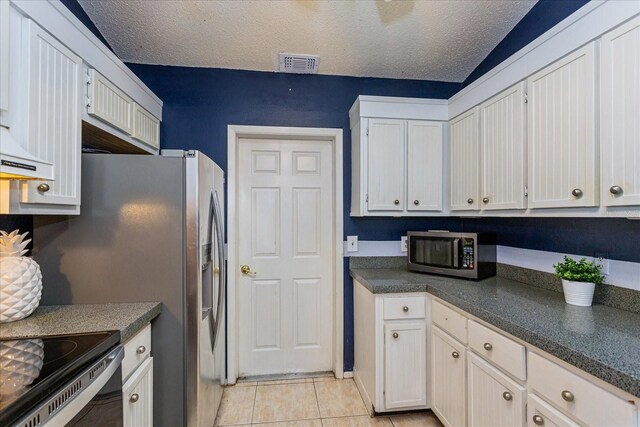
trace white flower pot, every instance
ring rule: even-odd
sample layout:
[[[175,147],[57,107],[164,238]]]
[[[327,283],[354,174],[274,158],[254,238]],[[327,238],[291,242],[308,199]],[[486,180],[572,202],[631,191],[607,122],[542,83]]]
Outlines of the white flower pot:
[[[593,283],[579,282],[562,279],[563,289],[566,303],[571,305],[587,307],[592,305],[592,302],[595,289],[595,284]]]

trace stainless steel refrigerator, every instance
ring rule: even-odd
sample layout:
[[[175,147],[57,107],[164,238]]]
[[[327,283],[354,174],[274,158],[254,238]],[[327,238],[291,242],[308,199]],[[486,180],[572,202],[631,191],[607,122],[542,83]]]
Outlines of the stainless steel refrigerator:
[[[84,154],[82,158],[82,188],[81,215],[73,217],[34,217],[34,256],[43,272],[43,304],[63,304],[162,301],[162,313],[152,324],[152,355],[154,359],[154,426],[213,426],[222,393],[221,384],[225,377],[225,292],[223,171],[201,152],[166,150],[160,156],[95,154]]]

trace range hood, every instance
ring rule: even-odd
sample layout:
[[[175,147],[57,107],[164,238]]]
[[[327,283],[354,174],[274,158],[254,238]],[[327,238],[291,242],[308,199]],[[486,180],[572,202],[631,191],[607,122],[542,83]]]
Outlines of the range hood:
[[[27,152],[15,139],[6,127],[0,125],[0,179],[25,180],[54,180],[54,168],[53,164],[38,158]]]

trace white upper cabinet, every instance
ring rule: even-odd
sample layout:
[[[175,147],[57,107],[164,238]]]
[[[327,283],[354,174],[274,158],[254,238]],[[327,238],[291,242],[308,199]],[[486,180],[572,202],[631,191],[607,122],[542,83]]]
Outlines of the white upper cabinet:
[[[481,199],[483,210],[517,209],[525,209],[525,182],[526,178],[525,147],[526,122],[525,109],[525,81],[505,91],[480,105],[481,129],[482,184]]]
[[[604,206],[619,206],[640,205],[640,16],[604,35],[601,40],[601,73],[600,126],[601,158],[601,201]]]
[[[444,125],[447,115],[447,102],[442,100],[359,96],[350,111],[352,156],[351,166],[352,178],[351,216],[408,216],[447,215],[443,210],[443,189]]]
[[[479,200],[480,188],[480,155],[479,132],[479,108],[477,107],[451,120],[450,125],[450,207],[451,211],[460,210],[478,210],[480,206]]]
[[[370,119],[368,134],[368,168],[367,172],[368,182],[368,211],[403,211],[405,202],[404,188],[405,139],[405,122],[401,120],[385,119]]]
[[[443,136],[443,124],[439,122],[419,121],[408,121],[407,128],[407,211],[437,211],[442,210]]]
[[[129,134],[133,133],[133,100],[94,69],[87,69],[87,75],[88,79],[87,86],[87,111],[89,115],[96,117],[105,122]]]
[[[596,154],[595,87],[595,43],[592,42],[531,76],[527,79],[528,95],[528,167],[529,207],[534,208],[588,207],[598,205]]]

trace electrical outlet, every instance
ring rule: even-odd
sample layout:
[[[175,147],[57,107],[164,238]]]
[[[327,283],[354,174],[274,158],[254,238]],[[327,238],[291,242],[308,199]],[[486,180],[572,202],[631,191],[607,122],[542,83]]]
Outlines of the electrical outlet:
[[[401,236],[400,248],[401,252],[407,252],[407,236]]]
[[[601,271],[603,275],[608,275],[609,273],[609,264],[608,253],[606,252],[595,252],[594,254],[595,262],[596,264],[601,266],[602,267]]]
[[[358,250],[358,236],[347,236],[347,251],[350,252],[357,252]]]

